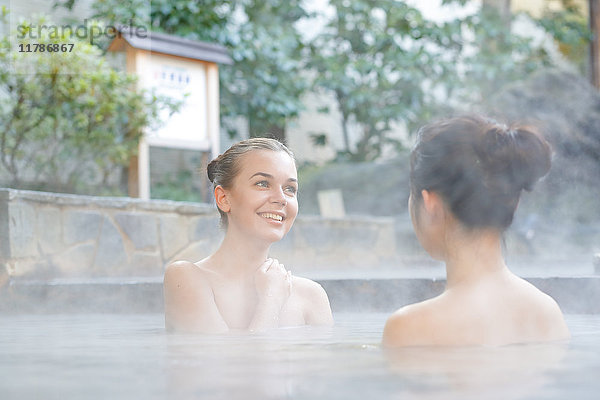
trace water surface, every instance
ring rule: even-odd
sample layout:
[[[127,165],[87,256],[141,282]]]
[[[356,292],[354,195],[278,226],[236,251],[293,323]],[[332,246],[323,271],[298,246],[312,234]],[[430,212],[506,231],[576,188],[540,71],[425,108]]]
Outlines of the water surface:
[[[7,399],[235,399],[377,399],[388,398],[417,399],[565,399],[596,399],[600,386],[600,315],[570,315],[566,318],[574,337],[568,345],[556,344],[444,349],[418,348],[391,353],[381,350],[380,339],[387,314],[335,314],[335,328],[301,328],[285,329],[262,335],[242,335],[210,336],[164,333],[162,314],[14,315],[0,315],[0,399]]]

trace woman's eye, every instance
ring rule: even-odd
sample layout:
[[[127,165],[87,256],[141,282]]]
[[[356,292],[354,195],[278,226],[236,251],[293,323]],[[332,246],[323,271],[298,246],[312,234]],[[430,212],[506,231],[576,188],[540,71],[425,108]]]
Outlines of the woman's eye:
[[[286,192],[294,195],[297,193],[297,188],[293,186],[287,186],[285,189]]]
[[[256,186],[264,188],[267,188],[268,186],[268,182],[266,181],[260,181],[256,183]]]

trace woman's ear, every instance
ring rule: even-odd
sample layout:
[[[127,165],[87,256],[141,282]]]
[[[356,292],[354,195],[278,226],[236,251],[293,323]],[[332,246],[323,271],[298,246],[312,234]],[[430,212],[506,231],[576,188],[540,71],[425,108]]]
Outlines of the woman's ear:
[[[226,213],[230,211],[231,206],[230,205],[228,192],[220,185],[219,185],[215,187],[214,192],[214,196],[216,203],[217,207],[222,211]]]
[[[442,217],[445,211],[444,204],[442,200],[438,194],[434,192],[426,190],[422,190],[421,193],[423,201],[423,206],[428,215],[432,218]]]

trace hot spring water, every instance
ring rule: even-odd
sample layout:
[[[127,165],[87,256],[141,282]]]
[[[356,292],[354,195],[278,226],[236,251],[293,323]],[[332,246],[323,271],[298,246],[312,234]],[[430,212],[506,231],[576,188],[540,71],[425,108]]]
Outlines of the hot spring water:
[[[560,399],[593,399],[600,390],[600,315],[567,315],[567,321],[573,336],[569,344],[562,343],[444,349],[416,348],[386,354],[379,345],[386,313],[335,313],[336,326],[332,328],[289,328],[268,334],[251,336],[238,334],[210,336],[165,333],[162,314],[94,314],[0,315],[0,398],[5,399],[192,399],[381,399],[385,398],[420,399],[504,399],[527,398]]]

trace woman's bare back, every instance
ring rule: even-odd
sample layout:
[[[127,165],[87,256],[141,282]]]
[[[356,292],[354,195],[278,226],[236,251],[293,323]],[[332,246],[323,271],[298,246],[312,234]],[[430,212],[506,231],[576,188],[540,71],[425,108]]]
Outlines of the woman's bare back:
[[[430,345],[502,345],[517,343],[550,341],[567,339],[569,334],[561,312],[555,301],[529,283],[507,271],[503,276],[473,284],[451,288],[439,296],[429,300],[402,308],[392,315],[388,321],[384,333],[384,344],[391,346]]]

